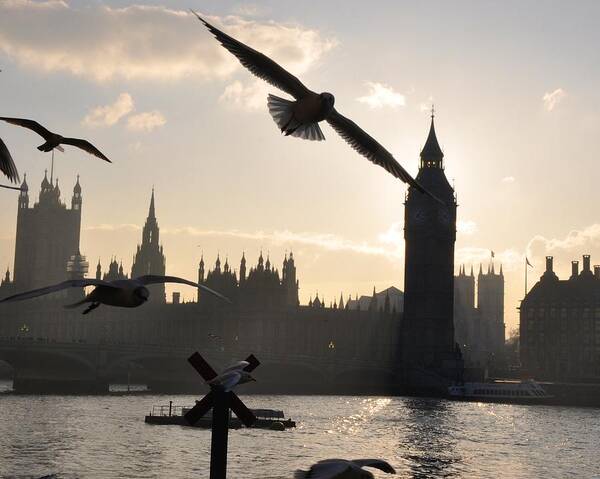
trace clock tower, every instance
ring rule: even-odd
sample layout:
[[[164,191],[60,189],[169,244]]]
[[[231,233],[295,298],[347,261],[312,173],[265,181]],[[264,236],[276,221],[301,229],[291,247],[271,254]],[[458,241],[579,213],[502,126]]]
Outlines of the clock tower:
[[[420,155],[420,167],[416,179],[426,189],[441,200],[442,204],[413,188],[409,188],[405,204],[405,274],[403,362],[406,370],[419,371],[424,369],[441,371],[455,368],[456,353],[455,349],[453,315],[454,248],[456,235],[456,201],[454,191],[444,173],[443,153],[437,141],[434,125],[434,116],[432,111],[429,135]]]

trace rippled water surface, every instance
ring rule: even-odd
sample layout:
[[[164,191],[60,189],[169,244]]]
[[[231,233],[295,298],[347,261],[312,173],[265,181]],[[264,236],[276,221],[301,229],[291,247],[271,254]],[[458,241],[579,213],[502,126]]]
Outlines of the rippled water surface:
[[[287,415],[298,422],[298,427],[284,432],[244,429],[230,432],[228,478],[291,478],[295,468],[306,467],[317,460],[334,457],[352,458],[371,457],[385,458],[396,467],[399,477],[503,477],[600,477],[600,409],[461,403],[429,399],[369,397],[294,396],[241,396],[249,407],[283,409]],[[144,417],[154,404],[165,404],[172,398],[175,404],[193,404],[194,396],[24,396],[0,394],[0,477],[38,477],[53,473],[59,478],[173,478],[208,477],[210,431],[176,426],[154,426],[144,424]],[[387,476],[377,471],[376,477]]]

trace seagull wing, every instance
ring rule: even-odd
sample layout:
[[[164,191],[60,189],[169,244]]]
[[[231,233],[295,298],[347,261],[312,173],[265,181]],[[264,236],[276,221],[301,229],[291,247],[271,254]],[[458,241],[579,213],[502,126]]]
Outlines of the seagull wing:
[[[369,467],[376,468],[384,472],[392,474],[396,474],[395,469],[387,462],[382,460],[376,459],[356,459],[351,461],[359,467]]]
[[[8,149],[2,139],[0,139],[0,169],[7,177],[10,181],[16,183],[20,181],[18,171],[15,165],[11,155]]]
[[[182,278],[170,276],[150,275],[146,275],[134,279],[144,285],[152,284],[165,283],[177,283],[184,284],[198,288],[211,294],[231,304],[231,302],[228,298],[217,292],[201,284],[196,283]]]
[[[25,292],[13,295],[0,300],[0,302],[5,302],[25,300],[52,293],[65,289],[73,287],[102,286],[113,288],[118,288],[109,282],[90,278],[89,279],[83,278],[85,279],[73,280],[68,280],[58,284]]]
[[[195,12],[192,9],[192,13],[203,23],[222,45],[225,48],[237,58],[243,66],[247,68],[250,72],[274,86],[286,92],[295,98],[299,99],[307,95],[310,91],[301,81],[278,64],[265,55],[240,42],[216,28],[207,22]]]
[[[0,120],[8,122],[8,123],[27,128],[35,132],[41,136],[45,139],[47,139],[53,134],[40,124],[34,120],[18,118],[4,117],[0,117]]]
[[[407,172],[384,147],[362,129],[354,122],[333,109],[333,110],[327,118],[327,121],[333,128],[352,148],[372,162],[382,167],[394,176],[414,187],[419,191],[428,195],[443,204],[444,203],[428,191]]]
[[[77,147],[107,162],[112,162],[92,144],[88,141],[83,139],[71,138],[64,138],[61,140],[61,144],[69,145]]]
[[[239,382],[242,376],[239,370],[233,370],[231,371],[223,372],[213,379],[207,382],[210,385],[217,385],[223,387],[225,391],[229,391],[235,387]]]
[[[232,371],[238,371],[242,370],[251,364],[247,361],[240,361],[223,370],[221,374]]]
[[[21,189],[22,188],[13,186],[5,185],[1,185],[0,183],[0,188],[3,188],[16,190],[21,191]]]
[[[294,478],[297,479],[334,479],[340,477],[354,477],[352,476],[346,476],[352,469],[351,465],[347,460],[327,459],[329,460],[324,460],[312,465],[309,471],[303,471],[299,470],[295,471]]]

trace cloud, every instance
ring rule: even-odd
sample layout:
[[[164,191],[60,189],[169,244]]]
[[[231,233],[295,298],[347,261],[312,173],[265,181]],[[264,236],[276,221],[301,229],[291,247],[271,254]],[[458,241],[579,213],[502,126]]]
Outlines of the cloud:
[[[464,235],[472,235],[477,232],[478,228],[476,223],[471,220],[457,220],[457,233]]]
[[[122,8],[116,8],[101,4],[77,7],[58,1],[35,2],[27,0],[2,0],[0,4],[0,51],[23,66],[43,72],[64,72],[98,82],[116,79],[167,81],[191,77],[205,79],[224,78],[242,67],[232,55],[220,46],[204,27],[188,11],[171,9],[163,6],[133,5]],[[336,39],[324,39],[319,32],[297,25],[244,19],[238,16],[218,17],[211,16],[206,18],[232,35],[271,56],[296,73],[304,72],[337,44]]]
[[[516,181],[515,177],[511,176],[507,176],[501,179],[502,184],[503,183],[507,183],[508,184],[513,183]]]
[[[566,92],[561,88],[559,88],[553,91],[545,93],[542,99],[543,100],[545,109],[549,112],[553,111],[558,104],[566,96]]]
[[[87,114],[83,120],[83,124],[89,126],[111,126],[118,122],[122,117],[134,110],[134,104],[131,95],[127,93],[121,93],[115,102],[109,105],[103,106],[99,106],[93,109]]]
[[[359,102],[367,104],[369,107],[374,109],[386,107],[396,108],[405,105],[405,96],[394,91],[392,87],[378,82],[367,82],[366,84],[369,89],[368,95],[357,98]]]
[[[269,87],[266,83],[260,80],[255,80],[248,84],[245,84],[239,81],[236,81],[226,86],[225,90],[218,100],[221,102],[236,107],[248,110],[263,110],[266,106]]]
[[[150,112],[145,112],[130,116],[128,119],[127,124],[128,129],[135,131],[140,131],[149,132],[158,127],[163,126],[166,122],[164,115],[158,111],[155,110]]]
[[[389,256],[395,254],[384,247],[364,242],[356,242],[328,233],[314,233],[304,232],[298,233],[287,230],[270,232],[256,231],[258,232],[245,232],[237,230],[203,230],[193,227],[188,226],[184,227],[171,229],[165,229],[161,231],[164,235],[174,235],[185,234],[198,237],[203,236],[228,237],[272,243],[276,245],[289,244],[299,244],[316,247],[331,251],[348,251],[363,254]]]

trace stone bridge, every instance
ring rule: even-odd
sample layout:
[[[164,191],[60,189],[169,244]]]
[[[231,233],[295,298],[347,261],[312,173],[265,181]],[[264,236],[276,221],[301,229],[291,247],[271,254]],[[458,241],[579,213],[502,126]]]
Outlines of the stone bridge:
[[[258,381],[252,388],[253,392],[276,393],[395,393],[399,386],[397,358],[400,338],[400,316],[390,314],[310,308],[264,312],[247,312],[225,309],[205,311],[193,303],[174,305],[147,305],[134,311],[105,308],[86,316],[74,311],[66,310],[51,302],[36,301],[29,310],[3,307],[0,311],[0,358],[14,369],[14,389],[19,392],[73,392],[98,393],[107,391],[109,383],[143,383],[156,392],[197,392],[207,388],[185,359],[198,350],[216,367],[223,367],[254,353],[262,362],[255,374]]]

